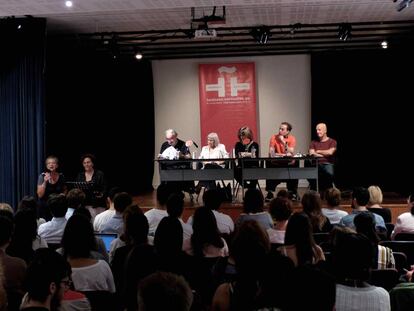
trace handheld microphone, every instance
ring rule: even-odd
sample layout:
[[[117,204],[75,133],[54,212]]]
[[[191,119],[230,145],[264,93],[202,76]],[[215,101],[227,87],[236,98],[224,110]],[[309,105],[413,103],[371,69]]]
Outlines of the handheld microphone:
[[[197,149],[198,147],[198,146],[193,140],[192,142]]]

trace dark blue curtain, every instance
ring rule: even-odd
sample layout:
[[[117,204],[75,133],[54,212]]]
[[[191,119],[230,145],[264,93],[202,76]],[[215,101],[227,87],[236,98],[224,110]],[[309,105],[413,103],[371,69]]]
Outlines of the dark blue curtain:
[[[26,18],[28,19],[6,19],[0,21],[0,34],[2,38],[2,45],[0,53],[0,202],[6,202],[16,208],[19,200],[25,195],[35,195],[36,180],[43,167],[44,151],[44,122],[45,118],[44,99],[44,75],[45,31],[46,23],[44,19]]]

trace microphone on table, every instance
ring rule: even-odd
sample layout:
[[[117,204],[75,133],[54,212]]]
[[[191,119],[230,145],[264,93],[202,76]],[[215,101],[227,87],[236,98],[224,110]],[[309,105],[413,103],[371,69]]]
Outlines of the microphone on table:
[[[197,148],[198,148],[198,145],[193,141],[192,140],[193,145]]]

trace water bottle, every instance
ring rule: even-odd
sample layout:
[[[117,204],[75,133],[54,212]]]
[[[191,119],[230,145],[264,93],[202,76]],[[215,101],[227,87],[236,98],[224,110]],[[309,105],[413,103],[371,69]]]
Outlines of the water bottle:
[[[251,154],[252,156],[250,157],[255,158],[256,156],[256,148],[253,146],[251,149]]]

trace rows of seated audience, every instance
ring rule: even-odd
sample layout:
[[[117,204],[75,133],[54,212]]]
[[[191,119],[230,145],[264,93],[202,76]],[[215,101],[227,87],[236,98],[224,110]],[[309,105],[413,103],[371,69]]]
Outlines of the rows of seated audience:
[[[49,221],[39,218],[37,200],[33,197],[24,197],[15,210],[5,203],[0,204],[0,311],[29,310],[129,310],[331,310],[411,310],[414,305],[414,286],[411,282],[414,262],[414,192],[409,197],[407,203],[408,211],[399,216],[392,231],[390,210],[382,207],[382,193],[380,187],[355,188],[352,194],[352,210],[350,214],[340,209],[341,191],[335,188],[328,189],[325,194],[326,205],[323,209],[320,194],[309,190],[301,198],[301,212],[294,212],[288,191],[281,190],[266,208],[261,190],[248,188],[244,198],[243,211],[234,222],[231,217],[219,211],[223,199],[219,191],[212,189],[204,193],[202,206],[197,208],[187,221],[183,222],[184,195],[161,184],[157,190],[157,206],[145,212],[135,203],[129,194],[116,187],[108,191],[108,208],[100,214],[85,205],[85,195],[80,189],[73,189],[66,194],[52,194],[46,203],[53,218]],[[117,235],[108,249],[96,233],[112,233]],[[408,241],[397,241],[403,233]]]

